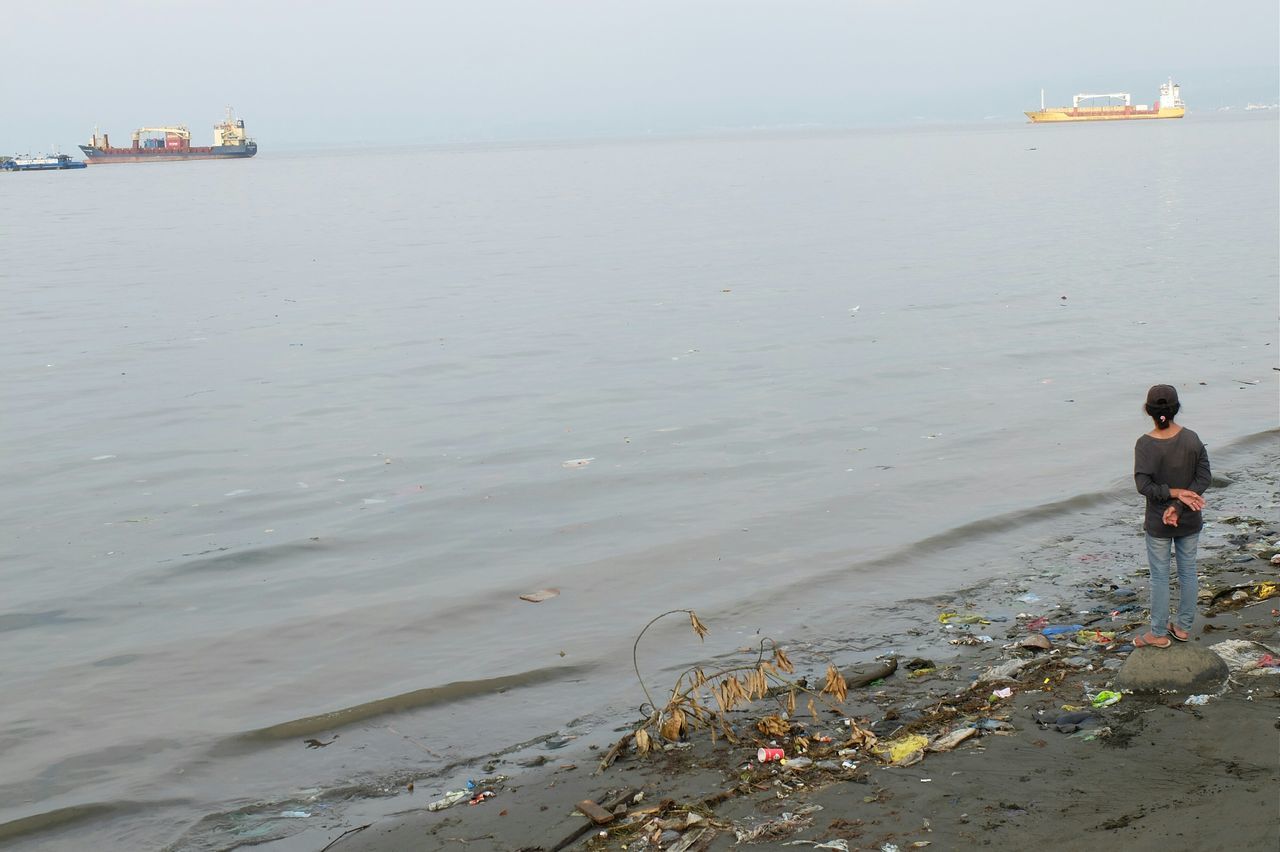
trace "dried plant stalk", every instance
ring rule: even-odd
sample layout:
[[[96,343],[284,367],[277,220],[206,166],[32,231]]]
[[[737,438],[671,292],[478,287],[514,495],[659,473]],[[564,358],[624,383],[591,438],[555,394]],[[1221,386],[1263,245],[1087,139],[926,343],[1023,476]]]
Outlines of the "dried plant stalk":
[[[785,707],[785,715],[769,714],[757,721],[756,728],[766,736],[779,737],[790,734],[800,692],[807,694],[806,709],[815,720],[819,718],[816,701],[839,713],[844,713],[840,706],[847,696],[847,684],[834,665],[828,665],[824,686],[817,691],[782,675],[795,673],[794,666],[784,651],[769,638],[761,639],[759,654],[754,663],[708,672],[700,667],[690,667],[677,678],[665,705],[658,708],[644,682],[638,663],[638,647],[643,636],[659,619],[678,613],[687,613],[694,633],[703,641],[709,630],[692,609],[674,609],[650,619],[633,643],[633,666],[648,703],[649,715],[637,730],[624,736],[608,753],[600,765],[603,771],[631,740],[638,754],[646,754],[656,749],[655,737],[671,742],[683,739],[694,729],[708,727],[713,743],[721,735],[732,743],[738,742],[727,715],[733,710],[769,696],[773,686],[787,691],[779,703]],[[877,739],[849,719],[850,735],[849,745],[871,747]],[[793,742],[800,751],[808,749],[808,739],[797,737]],[[764,655],[770,650],[773,656],[766,660]]]

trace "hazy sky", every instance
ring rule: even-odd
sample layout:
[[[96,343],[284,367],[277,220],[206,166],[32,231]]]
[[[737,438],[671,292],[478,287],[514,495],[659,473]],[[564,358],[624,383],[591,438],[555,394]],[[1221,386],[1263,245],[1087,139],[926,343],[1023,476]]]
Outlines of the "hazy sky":
[[[1159,83],[1172,73],[1192,109],[1277,99],[1279,12],[1274,0],[1071,2],[899,0],[459,0],[450,3],[385,0],[79,0],[13,3],[0,12],[0,152],[42,150],[55,143],[72,152],[97,123],[122,143],[138,125],[178,123],[190,125],[197,144],[207,144],[225,105],[234,105],[264,149],[316,144],[391,143],[630,135],[809,124],[833,127],[920,120],[1012,119],[1037,104],[1042,85],[1055,105],[1080,90],[1132,91],[1137,103],[1151,103]]]

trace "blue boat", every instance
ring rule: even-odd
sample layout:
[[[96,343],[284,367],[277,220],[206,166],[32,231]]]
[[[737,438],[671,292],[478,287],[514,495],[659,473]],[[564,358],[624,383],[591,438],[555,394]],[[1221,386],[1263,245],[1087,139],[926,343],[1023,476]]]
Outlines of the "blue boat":
[[[11,158],[0,158],[0,169],[7,171],[30,171],[76,169],[82,169],[87,167],[87,162],[74,160],[68,154],[57,154],[52,156],[38,156],[22,155]]]

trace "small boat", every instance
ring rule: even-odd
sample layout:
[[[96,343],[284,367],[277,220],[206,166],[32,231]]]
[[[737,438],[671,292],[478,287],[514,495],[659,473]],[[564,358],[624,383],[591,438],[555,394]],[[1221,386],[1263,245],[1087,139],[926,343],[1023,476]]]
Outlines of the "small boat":
[[[12,158],[0,157],[0,169],[7,171],[30,171],[76,169],[86,168],[87,164],[83,161],[73,160],[69,154],[56,154],[51,156],[40,156],[20,155]]]

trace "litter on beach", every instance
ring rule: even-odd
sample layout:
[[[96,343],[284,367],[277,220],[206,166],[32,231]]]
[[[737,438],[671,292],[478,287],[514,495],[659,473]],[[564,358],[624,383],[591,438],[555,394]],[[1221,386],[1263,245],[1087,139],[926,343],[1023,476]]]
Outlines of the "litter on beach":
[[[1108,645],[1115,642],[1116,635],[1115,631],[1105,631],[1090,629],[1086,629],[1077,632],[1075,639],[1076,643],[1082,645]]]
[[[471,798],[470,792],[466,790],[455,790],[447,793],[442,797],[428,804],[427,809],[430,811],[440,811],[454,806],[463,801]]]
[[[968,739],[977,735],[978,729],[970,727],[962,727],[937,737],[928,746],[929,751],[943,752],[952,750]]]
[[[929,741],[927,737],[917,734],[910,734],[894,740],[889,741],[877,746],[877,751],[886,756],[891,764],[899,766],[909,766],[923,759],[923,752]]]
[[[1252,640],[1227,640],[1210,646],[1209,650],[1221,658],[1233,676],[1238,675],[1255,676],[1273,674],[1280,674],[1280,652]]]
[[[1052,650],[1053,646],[1051,641],[1042,634],[1037,633],[1029,636],[1018,643],[1018,647],[1030,650]]]
[[[964,614],[953,612],[944,612],[939,614],[938,621],[944,624],[991,624],[990,620],[986,619],[980,615],[970,613]]]
[[[528,602],[539,603],[552,598],[557,597],[560,593],[558,589],[543,589],[530,593],[523,594],[519,596],[520,599]]]
[[[1117,692],[1104,690],[1098,693],[1091,703],[1096,708],[1106,707],[1121,701],[1123,696]]]
[[[991,668],[978,677],[977,683],[1013,679],[1016,674],[1034,661],[1029,659],[1013,659]]]

